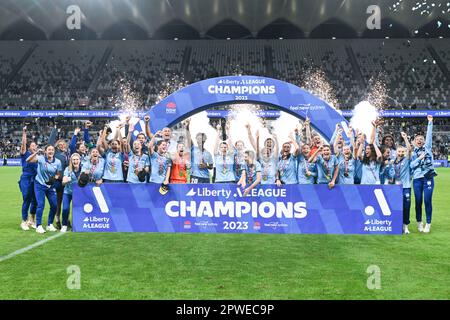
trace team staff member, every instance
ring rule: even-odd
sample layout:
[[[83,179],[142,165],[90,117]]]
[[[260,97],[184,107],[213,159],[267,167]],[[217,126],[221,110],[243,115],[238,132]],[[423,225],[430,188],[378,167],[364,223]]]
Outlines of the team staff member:
[[[339,172],[338,160],[337,160],[336,156],[331,154],[331,149],[329,145],[323,145],[318,148],[311,157],[309,161],[313,163],[317,162],[317,167],[318,173],[317,184],[328,184],[328,187],[331,189],[335,186]]]
[[[101,157],[99,152],[97,148],[92,148],[89,156],[83,164],[82,162],[82,172],[87,173],[91,182],[95,182],[98,187],[103,181],[102,179],[104,172],[105,160]]]
[[[393,164],[394,170],[393,183],[399,185],[403,185],[403,233],[408,234],[410,233],[408,226],[410,223],[411,190],[411,173],[410,169],[411,147],[406,133],[402,132],[401,135],[405,142],[406,148],[402,146],[398,147],[396,151],[396,158]]]
[[[168,186],[170,177],[171,167],[171,161],[167,154],[167,143],[163,138],[161,140],[162,132],[158,130],[152,138],[148,146],[150,154],[151,169],[150,182],[157,183],[161,183]],[[156,138],[158,140],[155,145]]]
[[[81,156],[77,153],[73,153],[70,158],[69,166],[65,169],[63,178],[62,183],[64,186],[63,202],[62,219],[62,226],[60,232],[64,233],[67,232],[69,214],[70,212],[70,205],[72,201],[73,185],[77,182],[82,171],[81,166]]]
[[[102,178],[104,183],[117,183],[124,182],[124,178],[122,168],[123,163],[124,159],[124,155],[122,151],[122,139],[120,131],[122,125],[118,125],[116,132],[116,136],[107,144],[106,142],[107,126],[103,130],[100,138],[97,147],[100,153],[105,159],[105,164],[104,173]]]
[[[21,191],[23,200],[22,207],[22,219],[21,226],[22,230],[27,230],[31,227],[36,229],[35,218],[37,204],[34,192],[34,184],[35,178],[37,171],[37,164],[26,161],[28,157],[32,154],[36,152],[37,146],[35,142],[32,142],[31,141],[27,149],[27,129],[25,125],[22,132],[22,139],[20,152],[21,156],[22,174],[18,183]],[[28,211],[30,211],[30,218],[28,221]]]
[[[197,146],[194,147],[189,129],[190,119],[187,119],[185,123],[187,141],[187,145],[191,152],[191,168],[190,183],[210,183],[210,175],[209,170],[213,169],[213,159],[211,153],[204,148],[207,138],[206,134],[201,132],[196,135]]]
[[[426,137],[426,141],[422,135],[417,135],[414,140],[415,149],[412,155],[410,167],[412,171],[415,200],[416,219],[418,223],[418,230],[421,232],[429,233],[431,228],[432,212],[432,198],[434,187],[434,176],[436,176],[433,166],[432,141],[433,117],[429,115],[427,116],[428,122]],[[422,204],[425,199],[426,224],[423,228],[422,217]]]
[[[43,151],[40,149],[28,157],[26,161],[29,162],[38,164],[37,173],[35,181],[34,188],[37,203],[36,218],[36,232],[42,234],[46,232],[42,226],[42,218],[45,205],[45,197],[49,201],[50,207],[48,221],[47,231],[57,231],[57,229],[50,223],[55,217],[57,206],[57,202],[55,186],[55,181],[60,178],[62,171],[62,166],[60,160],[55,158],[55,148],[51,145],[47,145],[45,148],[45,155],[39,155],[37,154]]]
[[[187,183],[188,171],[191,167],[190,162],[190,157],[189,152],[186,152],[184,143],[178,143],[177,148],[177,153],[172,156],[172,164],[170,178],[170,183]]]

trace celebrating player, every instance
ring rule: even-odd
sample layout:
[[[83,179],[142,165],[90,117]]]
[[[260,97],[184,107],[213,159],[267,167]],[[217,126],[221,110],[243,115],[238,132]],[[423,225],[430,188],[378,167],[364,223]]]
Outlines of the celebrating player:
[[[141,140],[135,140],[132,145],[132,149],[130,152],[130,145],[131,137],[134,126],[130,126],[130,131],[128,132],[127,141],[124,145],[124,150],[128,155],[128,160],[123,162],[128,165],[127,176],[126,181],[130,183],[146,183],[146,176],[149,172],[150,164],[150,160],[148,155],[143,153],[143,146]]]
[[[48,220],[47,231],[56,231],[57,229],[50,223],[55,217],[57,206],[57,202],[55,186],[55,181],[58,180],[62,172],[62,166],[60,160],[55,158],[55,148],[51,145],[47,145],[45,148],[45,155],[41,155],[42,150],[40,149],[29,156],[26,161],[29,162],[38,164],[34,188],[37,203],[36,218],[36,232],[42,234],[46,232],[42,226],[42,218],[45,205],[45,197],[49,201],[50,207]]]
[[[369,144],[364,148],[364,140],[360,141],[360,145],[358,151],[358,156],[362,164],[362,171],[361,184],[380,184],[380,169],[382,158],[381,152],[375,142],[375,136],[376,124],[372,122],[372,132]],[[364,135],[360,136],[363,140]],[[363,148],[365,149],[363,156]]]
[[[393,164],[394,172],[393,183],[399,185],[401,184],[403,187],[403,233],[408,234],[410,233],[408,226],[410,223],[411,190],[411,171],[410,169],[411,147],[406,133],[402,132],[401,135],[405,143],[406,147],[401,146],[397,148],[396,153],[396,158]]]
[[[313,163],[317,162],[317,169],[318,173],[317,182],[319,184],[328,184],[328,187],[331,189],[335,186],[339,172],[338,160],[335,155],[331,154],[331,149],[329,145],[323,145],[318,148],[314,153],[309,160],[309,162]]]
[[[214,149],[215,177],[215,183],[236,183],[238,179],[236,173],[235,166],[239,166],[238,172],[241,172],[243,163],[235,163],[234,151],[229,149],[229,145],[227,141],[221,141],[220,138],[221,134],[220,133],[221,129],[220,124],[217,128],[218,132],[216,141]]]
[[[290,138],[290,142],[285,142],[282,146],[281,154],[278,160],[277,166],[276,177],[276,183],[279,187],[283,184],[295,184],[298,182],[297,177],[297,158],[299,151],[299,147],[292,134],[288,137]],[[291,144],[294,145],[295,149],[294,153],[291,153]]]
[[[436,176],[433,165],[432,141],[433,119],[432,115],[427,115],[428,123],[425,141],[423,135],[417,135],[414,140],[414,151],[412,155],[410,167],[412,171],[415,200],[416,219],[418,223],[418,231],[428,233],[430,232],[432,216],[432,198],[434,187],[434,176]],[[422,217],[422,204],[425,200],[426,224],[423,228]]]
[[[257,160],[256,162],[255,152],[250,150],[245,151],[244,160],[245,161],[242,172],[242,179],[237,183],[244,188],[243,196],[247,196],[251,190],[257,186],[261,181],[261,166]]]
[[[172,158],[172,165],[170,179],[170,183],[187,183],[188,171],[191,167],[190,162],[190,157],[189,152],[186,152],[184,143],[178,143],[177,148],[177,152]]]
[[[148,146],[150,154],[151,168],[150,182],[159,183],[166,185],[168,185],[170,176],[171,168],[171,160],[167,154],[167,143],[165,139],[162,139],[163,131],[157,131],[150,141]],[[156,138],[158,140],[155,145]]]
[[[191,135],[189,129],[190,123],[190,119],[187,119],[185,123],[187,141],[187,145],[191,151],[191,170],[190,183],[210,183],[210,175],[209,170],[213,169],[213,159],[211,153],[205,149],[205,144],[207,137],[205,133],[197,133],[196,138],[197,146],[193,146]]]
[[[81,156],[77,153],[73,153],[70,158],[69,166],[65,169],[63,178],[62,183],[64,186],[63,202],[62,217],[62,226],[60,232],[64,233],[67,231],[70,209],[70,205],[72,201],[73,185],[77,182],[80,175],[82,171],[81,168]]]
[[[88,175],[89,181],[94,182],[98,186],[103,182],[102,178],[104,174],[105,161],[100,155],[100,153],[97,148],[92,148],[89,156],[83,164],[82,162],[82,172]]]
[[[105,126],[101,134],[97,147],[101,155],[105,158],[105,162],[104,173],[102,178],[104,183],[115,183],[124,182],[124,179],[122,167],[124,159],[124,155],[122,151],[122,139],[120,131],[121,126],[120,124],[117,128],[115,137],[107,144],[106,142],[107,126]]]
[[[267,138],[264,142],[264,146],[261,150],[260,145],[260,133],[258,129],[256,132],[256,142],[254,139],[251,132],[251,127],[248,123],[247,130],[249,139],[253,147],[256,151],[256,160],[260,163],[261,167],[261,173],[262,177],[261,184],[275,184],[277,166],[278,150],[279,152],[278,142],[276,139],[276,135],[273,133],[271,138]]]
[[[34,186],[37,167],[37,163],[26,162],[27,158],[32,154],[36,152],[37,146],[35,142],[30,142],[28,146],[27,141],[27,129],[28,128],[24,127],[22,133],[22,139],[20,151],[21,156],[22,174],[18,183],[22,194],[23,203],[22,204],[22,219],[21,226],[22,230],[29,230],[30,226],[36,229],[35,218],[37,204],[34,192]],[[28,211],[30,211],[30,218],[28,221]]]

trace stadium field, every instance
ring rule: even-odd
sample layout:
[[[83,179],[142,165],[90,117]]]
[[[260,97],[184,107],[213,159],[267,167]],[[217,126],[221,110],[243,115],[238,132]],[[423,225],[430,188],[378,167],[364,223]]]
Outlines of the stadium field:
[[[411,212],[411,234],[406,236],[281,235],[171,234],[146,233],[96,234],[68,233],[54,238],[44,244],[17,255],[10,254],[56,234],[37,235],[34,231],[24,232],[19,228],[21,197],[17,183],[21,168],[1,167],[0,172],[0,299],[450,299],[450,169],[438,169],[434,198],[434,216],[430,235],[417,232],[413,205]],[[381,289],[371,290],[367,286],[367,267],[377,265],[381,271]],[[66,282],[69,276],[67,267],[77,265],[81,272],[81,289],[68,289]],[[48,203],[43,217],[46,222],[48,211]]]

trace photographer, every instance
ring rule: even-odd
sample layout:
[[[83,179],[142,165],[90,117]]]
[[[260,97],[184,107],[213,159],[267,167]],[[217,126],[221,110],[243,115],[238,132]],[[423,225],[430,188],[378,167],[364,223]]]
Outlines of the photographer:
[[[437,174],[435,173],[433,165],[432,142],[433,116],[429,115],[427,116],[428,122],[426,138],[425,141],[423,135],[417,135],[414,140],[414,150],[411,159],[410,167],[412,172],[413,180],[413,186],[415,197],[415,201],[416,219],[418,223],[418,231],[428,233],[430,232],[432,216],[432,198],[434,187],[434,178]],[[425,201],[426,223],[425,227],[423,226],[422,219],[422,206],[423,200]]]
[[[45,197],[49,201],[50,207],[48,220],[47,231],[58,231],[51,223],[55,217],[57,206],[57,199],[55,187],[55,182],[60,178],[62,170],[61,162],[55,158],[55,148],[51,145],[47,145],[45,148],[45,155],[42,155],[42,150],[40,149],[36,152],[35,152],[26,159],[27,162],[36,163],[38,164],[37,173],[35,181],[34,188],[37,203],[36,218],[36,232],[42,234],[46,232],[42,226],[42,217],[45,205]]]

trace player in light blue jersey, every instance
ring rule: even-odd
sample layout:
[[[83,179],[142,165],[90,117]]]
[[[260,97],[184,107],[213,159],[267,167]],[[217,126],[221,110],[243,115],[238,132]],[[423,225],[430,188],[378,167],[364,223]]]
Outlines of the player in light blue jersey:
[[[89,157],[82,164],[82,172],[87,174],[90,182],[94,182],[98,186],[103,183],[102,178],[104,174],[105,160],[101,157],[99,152],[97,148],[91,149]]]
[[[396,151],[396,158],[392,165],[394,169],[393,183],[399,185],[403,185],[403,233],[409,234],[408,226],[410,223],[411,190],[411,178],[410,161],[412,149],[410,144],[406,133],[401,132],[401,136],[405,142],[406,147],[399,146]]]
[[[432,198],[434,187],[434,178],[436,175],[433,164],[432,141],[433,119],[431,115],[427,115],[428,123],[426,137],[426,141],[422,135],[417,135],[414,140],[415,147],[411,159],[410,167],[412,171],[414,192],[415,196],[415,201],[416,219],[418,223],[418,231],[427,233],[430,232],[432,216]],[[426,224],[423,228],[422,217],[422,204],[425,200]]]
[[[169,183],[170,174],[171,170],[171,163],[170,154],[167,153],[167,144],[166,140],[162,139],[162,131],[158,131],[152,138],[149,144],[150,159],[151,167],[150,182],[163,184],[167,186]]]
[[[123,145],[122,137],[120,132],[123,125],[119,125],[116,130],[116,135],[107,145],[106,140],[106,135],[107,127],[105,127],[101,134],[97,147],[100,153],[104,157],[105,161],[104,173],[102,178],[104,183],[115,183],[124,182],[123,169],[124,155],[122,151]]]
[[[394,170],[392,163],[393,164],[395,157],[391,159],[391,150],[388,146],[382,145],[380,151],[382,155],[382,160],[380,168],[380,184],[393,184]]]
[[[242,172],[242,176],[238,184],[244,188],[243,196],[247,196],[253,188],[255,188],[261,181],[261,166],[256,159],[255,152],[250,150],[246,150],[244,154],[244,161],[245,161]]]
[[[127,177],[126,181],[129,183],[146,183],[146,177],[149,172],[150,164],[150,160],[148,155],[143,153],[143,143],[139,139],[135,140],[132,144],[132,150],[130,150],[130,145],[132,133],[133,130],[129,130],[127,138],[127,143],[124,144],[124,150],[128,155],[128,161],[123,162],[128,168],[127,173]],[[133,129],[133,125],[129,127]]]
[[[63,201],[62,214],[62,226],[60,232],[63,233],[67,232],[70,210],[70,206],[72,201],[73,185],[77,183],[80,175],[82,171],[81,166],[81,156],[77,153],[73,153],[70,158],[69,165],[64,171],[62,183],[64,187]]]
[[[309,162],[310,146],[307,144],[301,144],[301,152],[299,155],[297,160],[298,164],[297,175],[298,173],[298,184],[314,184],[318,174],[317,169],[316,163]]]
[[[129,151],[129,144],[126,145],[125,152],[129,152],[128,158],[128,170],[126,182],[130,183],[145,183],[147,173],[149,172],[150,165],[150,161],[149,156],[143,153],[142,146],[141,142],[138,140],[133,141],[133,150]]]
[[[47,145],[45,148],[45,154],[41,155],[42,151],[41,149],[29,156],[26,160],[28,162],[38,163],[37,173],[35,181],[34,188],[37,203],[36,218],[36,232],[42,234],[48,231],[57,231],[57,229],[50,223],[55,217],[57,206],[57,202],[55,184],[62,174],[62,165],[60,160],[55,158],[55,148],[51,145]],[[48,224],[46,230],[42,227],[42,218],[45,205],[45,199],[46,197],[50,205]]]
[[[247,131],[250,142],[256,152],[256,157],[261,166],[261,184],[274,184],[276,179],[277,164],[278,152],[279,148],[277,139],[275,134],[273,132],[272,137],[265,138],[263,148],[260,148],[260,133],[258,129],[256,132],[256,141],[253,137],[251,130],[251,124],[246,124]]]
[[[364,143],[360,143],[359,149],[357,154],[359,159],[362,163],[362,171],[361,184],[380,184],[380,170],[382,159],[382,155],[380,150],[375,142],[375,136],[376,124],[375,121],[372,125],[372,132],[369,144],[364,147]],[[364,148],[364,154],[362,153]]]
[[[235,165],[240,167],[239,173],[242,169],[243,164],[235,164],[234,159],[235,161],[233,149],[230,151],[227,141],[216,141],[214,162],[215,164],[215,183],[237,183],[237,178],[235,169]],[[220,135],[218,134],[217,140],[220,140]]]
[[[354,184],[355,171],[356,167],[356,161],[353,154],[350,146],[345,144],[342,148],[342,153],[337,154],[339,170],[338,179],[338,184]]]
[[[291,141],[283,143],[282,147],[281,154],[278,159],[276,177],[276,182],[277,186],[281,186],[283,184],[298,184],[297,176],[297,172],[298,166],[297,158],[300,151],[299,147],[292,134],[289,137]],[[291,153],[291,143],[295,149],[293,153]]]
[[[331,153],[331,149],[329,145],[323,145],[318,148],[311,157],[309,161],[313,163],[317,163],[317,169],[318,173],[317,184],[328,184],[328,187],[331,189],[335,186],[339,172],[339,169],[337,157]],[[321,155],[317,154],[321,153]]]
[[[22,139],[20,151],[21,157],[22,173],[18,182],[20,190],[22,194],[22,219],[21,226],[22,230],[27,231],[31,227],[35,229],[36,228],[35,219],[37,204],[34,192],[35,177],[37,173],[37,164],[35,163],[27,162],[26,159],[37,150],[37,145],[34,141],[27,144],[27,129],[25,125],[22,132]],[[30,214],[30,216],[28,220],[28,210]]]
[[[207,139],[206,134],[201,132],[197,133],[196,138],[197,146],[194,146],[189,129],[190,123],[190,118],[185,121],[187,145],[190,151],[191,158],[191,162],[190,183],[210,183],[210,174],[209,170],[213,169],[213,159],[211,153],[205,149],[205,143]]]

